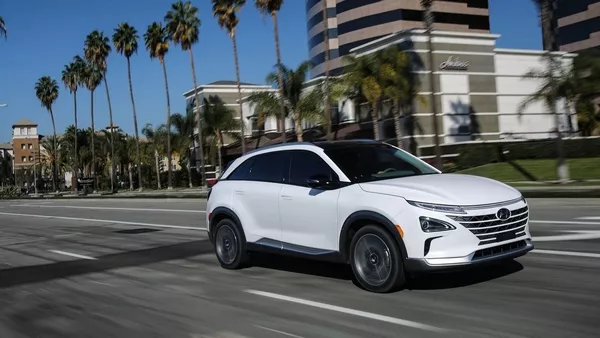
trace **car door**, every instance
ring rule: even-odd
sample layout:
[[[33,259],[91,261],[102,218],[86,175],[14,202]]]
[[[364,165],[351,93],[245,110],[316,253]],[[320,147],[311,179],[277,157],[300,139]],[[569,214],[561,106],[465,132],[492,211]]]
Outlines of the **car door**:
[[[234,170],[228,179],[234,182],[232,198],[232,207],[242,223],[247,241],[254,242],[262,239],[269,240],[281,241],[281,226],[279,216],[279,199],[283,178],[283,165],[287,166],[287,156],[281,152],[270,152],[251,157]]]
[[[308,150],[285,151],[290,155],[289,176],[280,192],[279,206],[282,231],[282,241],[286,244],[292,244],[310,248],[314,248],[326,250],[338,250],[337,220],[337,202],[340,193],[340,189],[325,190],[312,188],[308,186],[307,182],[309,178],[321,175],[327,176],[337,180],[337,176],[327,163],[317,154]]]

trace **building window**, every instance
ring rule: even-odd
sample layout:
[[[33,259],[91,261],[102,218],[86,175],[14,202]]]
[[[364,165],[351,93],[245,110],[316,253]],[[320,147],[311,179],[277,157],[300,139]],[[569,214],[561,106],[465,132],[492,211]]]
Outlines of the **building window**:
[[[33,149],[33,145],[32,144],[28,144],[28,149]]]
[[[20,135],[27,135],[26,130],[26,128],[21,128],[20,131]]]
[[[27,158],[24,156],[22,156],[22,160],[21,158],[22,162],[27,162]]]
[[[33,156],[29,156],[29,161],[32,162],[33,162]]]
[[[33,132],[33,128],[27,128],[27,133],[28,135],[32,135],[34,134]]]
[[[26,145],[25,144],[21,144],[21,149],[24,150],[26,149]]]

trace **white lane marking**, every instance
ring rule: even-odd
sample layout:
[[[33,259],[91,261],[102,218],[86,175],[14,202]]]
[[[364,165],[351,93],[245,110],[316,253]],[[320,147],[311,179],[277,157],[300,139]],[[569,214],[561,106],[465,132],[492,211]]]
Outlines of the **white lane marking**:
[[[71,237],[81,235],[83,235],[83,233],[75,232],[77,233],[72,233],[57,235],[54,236],[54,238],[60,238]]]
[[[87,222],[108,223],[120,224],[129,225],[135,225],[152,227],[167,228],[179,229],[194,230],[200,230],[205,231],[208,229],[204,227],[178,226],[174,225],[155,224],[138,222],[111,220],[79,218],[59,216],[40,215],[28,214],[10,213],[0,212],[0,215],[37,218],[50,219],[67,220]]]
[[[412,321],[386,316],[367,312],[318,302],[272,293],[255,290],[245,290],[245,292],[261,296],[295,303],[314,307],[343,313],[366,318],[385,322],[429,331],[442,332],[446,332],[447,330],[432,326]]]
[[[530,220],[529,223],[551,224],[567,224],[586,225],[600,225],[600,222],[592,222],[572,221],[556,221],[538,220]]]
[[[276,333],[287,336],[297,338],[304,338],[301,336],[297,335],[282,331],[273,329],[266,327],[258,325],[253,325],[258,328]]]
[[[202,214],[207,212],[205,211],[197,210],[175,209],[166,209],[144,208],[131,208],[109,207],[103,207],[81,206],[70,206],[48,205],[11,205],[11,207],[27,207],[50,208],[60,208],[75,209],[98,210],[103,210],[126,211],[134,211],[157,212],[166,212],[189,213],[198,213]]]
[[[91,283],[93,283],[101,285],[109,286],[114,287],[115,285],[110,284],[97,281],[93,280],[90,280]]]
[[[81,255],[73,253],[57,250],[47,250],[49,251],[58,254],[69,256],[82,259],[91,260],[96,260],[96,258],[88,256]]]
[[[533,237],[533,242],[541,242],[564,241],[587,240],[596,239],[600,239],[600,231],[564,231],[571,234],[565,234],[550,236],[545,236]]]
[[[600,254],[594,253],[578,252],[566,251],[544,250],[539,249],[535,249],[531,252],[536,253],[554,255],[570,256],[577,257],[599,258],[600,258]]]
[[[587,216],[585,217],[578,217],[575,219],[588,220],[596,220],[600,221],[600,216]]]

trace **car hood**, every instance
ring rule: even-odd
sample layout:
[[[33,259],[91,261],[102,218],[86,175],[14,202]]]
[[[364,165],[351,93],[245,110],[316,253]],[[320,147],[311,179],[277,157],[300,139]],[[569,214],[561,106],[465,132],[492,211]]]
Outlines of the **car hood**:
[[[514,188],[497,181],[479,176],[455,174],[433,174],[391,179],[365,183],[360,183],[360,187],[365,191],[372,193],[377,193],[398,196],[409,200],[432,203],[467,206],[493,203],[520,198],[522,194]]]

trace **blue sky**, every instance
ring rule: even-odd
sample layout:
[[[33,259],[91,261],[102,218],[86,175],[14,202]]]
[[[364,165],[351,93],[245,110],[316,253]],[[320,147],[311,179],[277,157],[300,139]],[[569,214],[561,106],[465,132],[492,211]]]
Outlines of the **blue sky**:
[[[103,30],[109,37],[120,22],[125,21],[136,27],[141,37],[151,22],[162,20],[171,3],[167,0],[67,0],[50,1],[34,0],[14,1],[3,1],[0,5],[0,14],[8,26],[8,39],[0,42],[0,103],[7,103],[8,107],[0,108],[0,143],[9,141],[12,134],[11,125],[21,118],[26,117],[38,123],[42,134],[51,133],[51,123],[49,115],[40,105],[34,94],[34,84],[40,76],[47,75],[59,81],[64,66],[77,54],[82,54],[84,38],[94,29]],[[248,0],[241,14],[238,32],[238,46],[242,81],[262,84],[266,75],[276,63],[271,20],[260,16],[255,9],[252,0]],[[235,79],[231,42],[212,17],[210,0],[194,0],[194,4],[199,7],[202,23],[199,42],[194,49],[198,83],[206,83],[223,79]],[[541,35],[534,6],[527,0],[490,0],[492,33],[502,34],[497,47],[508,48],[541,49]],[[132,59],[132,72],[135,98],[140,128],[147,122],[160,125],[165,120],[166,104],[163,77],[158,60],[151,61],[140,40],[140,50]],[[286,0],[280,15],[280,31],[283,63],[293,67],[308,57],[304,8],[304,0]],[[108,79],[115,122],[127,132],[134,131],[128,87],[125,58],[113,52],[108,61]],[[183,112],[185,104],[181,94],[193,87],[188,54],[173,46],[166,59],[171,93],[172,112]],[[62,132],[66,126],[73,123],[73,98],[61,83],[61,90],[54,109],[58,133]],[[96,95],[95,110],[96,128],[108,126],[108,113],[104,88],[100,88]],[[90,105],[89,92],[83,89],[78,96],[79,127],[88,127],[90,123],[89,109]]]

